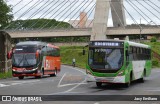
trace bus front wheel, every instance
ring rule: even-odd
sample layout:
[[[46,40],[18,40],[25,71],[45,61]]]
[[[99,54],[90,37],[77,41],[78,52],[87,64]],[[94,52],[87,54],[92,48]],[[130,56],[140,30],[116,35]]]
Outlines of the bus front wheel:
[[[102,82],[96,82],[97,87],[101,87],[102,86]]]
[[[24,76],[20,76],[17,78],[21,79],[24,79]]]

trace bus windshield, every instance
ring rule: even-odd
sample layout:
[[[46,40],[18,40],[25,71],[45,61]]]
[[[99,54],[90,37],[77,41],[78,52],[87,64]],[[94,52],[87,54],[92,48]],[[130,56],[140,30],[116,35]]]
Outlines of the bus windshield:
[[[108,70],[117,70],[121,68],[123,64],[124,58],[124,50],[123,48],[119,49],[121,48],[90,48],[89,53],[89,58],[88,63],[89,61],[89,67],[90,65],[91,69]]]
[[[26,54],[24,53],[25,54],[22,53],[20,54],[14,54],[12,58],[13,66],[20,67],[31,67],[36,65],[36,57],[35,53]]]

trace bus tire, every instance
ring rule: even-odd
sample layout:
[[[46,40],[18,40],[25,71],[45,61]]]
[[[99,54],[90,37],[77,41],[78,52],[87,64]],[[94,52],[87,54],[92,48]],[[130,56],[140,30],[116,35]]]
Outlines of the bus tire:
[[[143,83],[144,83],[144,77],[146,73],[145,69],[143,72],[142,78],[138,79],[138,82]]]
[[[102,82],[96,82],[97,87],[102,87]]]
[[[129,82],[125,83],[124,86],[126,88],[130,87],[132,79],[132,71],[130,74],[130,78]]]
[[[36,79],[38,79],[42,78],[42,76],[35,76]]]
[[[21,79],[24,79],[24,76],[20,76],[17,78]]]

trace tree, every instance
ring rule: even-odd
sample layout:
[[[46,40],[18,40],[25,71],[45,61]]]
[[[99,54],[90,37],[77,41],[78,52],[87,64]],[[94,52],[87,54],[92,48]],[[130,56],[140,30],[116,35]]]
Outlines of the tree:
[[[11,13],[12,11],[11,6],[6,4],[7,3],[3,1],[5,0],[0,0],[0,29],[2,29],[8,25],[10,21],[11,22],[13,18],[13,15]]]

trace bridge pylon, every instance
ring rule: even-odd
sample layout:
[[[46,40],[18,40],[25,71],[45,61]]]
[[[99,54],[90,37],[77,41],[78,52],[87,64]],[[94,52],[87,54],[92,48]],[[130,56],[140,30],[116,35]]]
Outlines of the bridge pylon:
[[[103,40],[107,39],[107,32],[106,34],[107,30],[107,26],[109,14],[109,10],[111,9],[112,18],[113,22],[113,26],[116,27],[121,27],[126,25],[126,21],[123,6],[122,8],[123,0],[97,0],[96,3],[95,13],[94,18],[91,37],[90,41],[91,40]]]

